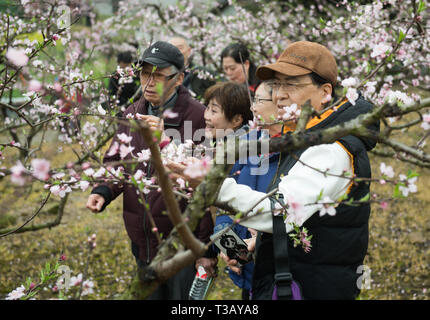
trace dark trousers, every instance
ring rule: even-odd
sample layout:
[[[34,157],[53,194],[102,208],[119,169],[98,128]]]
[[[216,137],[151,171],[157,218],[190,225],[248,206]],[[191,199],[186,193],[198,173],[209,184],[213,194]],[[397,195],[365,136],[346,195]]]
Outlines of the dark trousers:
[[[188,300],[189,292],[196,273],[195,266],[191,265],[186,267],[181,270],[175,275],[159,286],[146,300]],[[148,265],[138,258],[139,247],[136,244],[132,243],[132,252],[135,257],[138,267],[142,268]]]

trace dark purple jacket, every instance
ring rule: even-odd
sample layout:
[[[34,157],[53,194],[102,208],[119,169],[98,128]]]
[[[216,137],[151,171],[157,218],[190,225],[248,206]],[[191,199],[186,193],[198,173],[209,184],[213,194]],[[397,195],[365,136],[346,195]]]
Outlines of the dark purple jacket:
[[[123,192],[123,216],[126,229],[130,238],[139,248],[139,259],[144,262],[149,263],[156,255],[158,244],[155,236],[151,230],[151,226],[143,205],[139,203],[139,197],[136,193],[136,187],[129,185],[121,186],[117,184],[101,184],[94,189],[92,193],[102,194],[106,201],[104,207],[108,204]],[[178,96],[172,112],[179,114],[176,118],[168,118],[164,120],[164,129],[175,129],[179,131],[182,142],[186,139],[192,139],[194,136],[184,136],[184,121],[192,121],[188,125],[193,135],[196,129],[205,128],[204,113],[205,107],[200,103],[192,98],[187,89],[181,85],[178,89]],[[151,214],[159,231],[165,240],[173,227],[173,226],[165,212],[167,212],[165,204],[161,192],[152,189],[149,193],[145,195],[145,199],[150,208]],[[135,156],[144,149],[149,149],[142,136],[137,132],[130,132],[130,127],[123,125],[119,125],[117,133],[113,139],[111,145],[118,140],[118,134],[125,133],[133,138],[130,145],[136,148],[132,151]],[[205,243],[209,242],[209,237],[212,233],[213,229],[213,222],[209,212],[202,219],[194,232],[197,238]],[[148,103],[143,96],[137,102],[132,105],[125,111],[124,116],[131,113],[147,114]],[[139,169],[147,173],[147,177],[156,175],[151,165],[145,166],[141,163],[138,164],[132,173],[129,168],[125,168],[127,173],[133,174]],[[119,153],[110,157],[106,154],[103,161],[104,163],[120,161]],[[187,204],[185,200],[181,200],[179,203],[182,213],[185,209]],[[132,159],[130,153],[124,160]]]

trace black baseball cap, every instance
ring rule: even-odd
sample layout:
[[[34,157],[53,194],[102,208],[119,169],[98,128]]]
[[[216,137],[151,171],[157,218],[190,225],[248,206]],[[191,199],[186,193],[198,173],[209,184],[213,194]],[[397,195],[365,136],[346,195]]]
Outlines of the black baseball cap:
[[[145,62],[158,67],[159,68],[165,68],[174,65],[178,70],[182,70],[184,66],[184,57],[178,48],[171,44],[167,42],[161,41],[157,41],[148,48],[147,48],[139,59],[138,62],[140,65]]]

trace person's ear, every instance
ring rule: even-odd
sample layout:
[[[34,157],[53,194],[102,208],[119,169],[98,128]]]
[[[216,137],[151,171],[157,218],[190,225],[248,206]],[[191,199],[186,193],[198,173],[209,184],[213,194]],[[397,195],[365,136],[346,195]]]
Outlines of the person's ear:
[[[320,87],[321,91],[323,97],[330,96],[332,96],[333,89],[331,84],[330,83],[326,83],[324,84]]]
[[[236,129],[242,126],[244,119],[242,115],[241,114],[237,114],[233,117],[232,121],[231,121],[235,129]]]
[[[179,86],[183,83],[184,77],[184,73],[182,72],[177,76],[175,84],[175,87]]]
[[[245,70],[246,70],[248,74],[250,66],[250,61],[248,60],[247,59],[244,63]]]

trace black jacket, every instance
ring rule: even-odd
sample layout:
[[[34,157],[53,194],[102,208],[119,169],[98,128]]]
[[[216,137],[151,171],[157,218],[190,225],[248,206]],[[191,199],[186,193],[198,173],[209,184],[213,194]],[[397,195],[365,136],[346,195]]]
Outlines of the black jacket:
[[[288,252],[291,272],[295,281],[299,282],[302,287],[304,299],[355,299],[360,292],[357,281],[361,274],[357,272],[357,268],[362,264],[367,251],[368,243],[368,224],[370,213],[370,203],[364,203],[357,206],[350,206],[342,204],[337,207],[335,216],[325,215],[321,217],[317,214],[313,215],[302,225],[309,230],[308,234],[312,236],[312,250],[307,254],[299,245],[294,249],[293,242],[289,237]],[[255,299],[271,299],[275,272],[274,268],[272,234],[262,233],[257,242],[257,253],[253,283],[253,293]],[[363,139],[350,135],[337,140],[353,155],[354,173],[359,177],[371,178],[371,170],[367,152],[376,146],[376,142],[367,139]],[[308,130],[313,131],[330,127],[350,120],[370,111],[373,106],[361,97],[353,105],[348,102],[344,104],[335,112]],[[279,184],[281,174],[287,175],[296,162],[294,158],[287,154],[281,154],[278,170],[275,178],[268,190]],[[360,200],[369,193],[369,182],[361,182],[351,188],[348,199]],[[379,123],[368,128],[375,131],[379,131]],[[299,150],[295,154],[299,156],[306,150]]]

